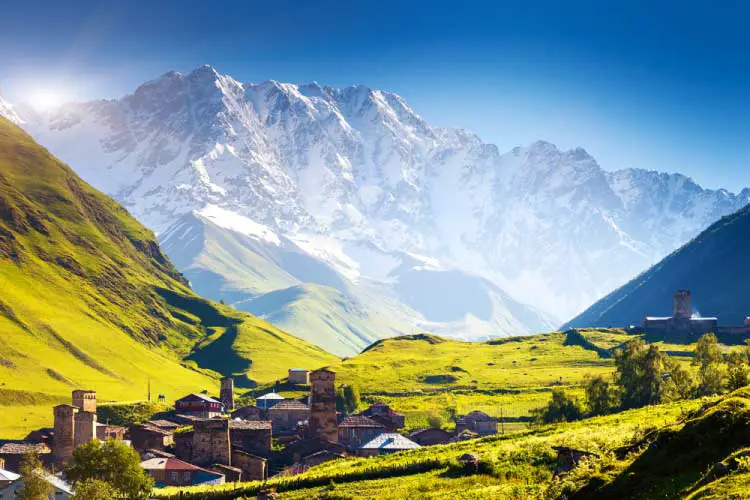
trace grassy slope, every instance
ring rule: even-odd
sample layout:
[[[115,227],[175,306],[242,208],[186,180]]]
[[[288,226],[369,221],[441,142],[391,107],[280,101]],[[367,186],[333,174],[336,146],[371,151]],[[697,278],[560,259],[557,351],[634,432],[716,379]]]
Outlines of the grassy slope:
[[[182,360],[205,336],[221,335],[230,322],[238,333],[229,353],[255,361],[247,369],[248,377],[263,382],[283,376],[288,365],[331,363],[336,358],[274,328],[259,319],[213,304],[194,295],[159,249],[152,233],[135,221],[123,208],[85,183],[15,126],[0,118],[0,329],[3,348],[0,352],[0,405],[0,437],[19,437],[35,426],[51,424],[51,402],[66,401],[73,387],[95,388],[104,400],[139,399],[145,397],[147,381],[150,377],[153,391],[177,398],[187,391],[216,390],[216,373],[188,368]],[[205,367],[224,372],[219,356],[207,356]],[[34,391],[50,397],[50,401],[28,401],[24,391]]]

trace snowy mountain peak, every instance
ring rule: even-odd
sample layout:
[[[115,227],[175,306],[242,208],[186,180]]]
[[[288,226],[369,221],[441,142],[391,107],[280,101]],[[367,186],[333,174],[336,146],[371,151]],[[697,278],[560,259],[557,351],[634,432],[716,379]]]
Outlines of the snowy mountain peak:
[[[244,217],[282,238],[326,241],[326,248],[336,248],[336,260],[353,262],[356,269],[375,269],[394,252],[409,252],[426,256],[482,276],[529,303],[560,318],[570,317],[682,244],[718,218],[750,202],[750,189],[738,194],[704,189],[685,176],[640,170],[605,171],[584,148],[562,150],[550,142],[539,141],[504,154],[469,131],[431,126],[397,94],[362,86],[332,88],[314,82],[300,85],[271,81],[243,84],[207,65],[186,74],[171,72],[144,84],[122,99],[70,105],[51,117],[30,120],[26,128],[44,145],[75,167],[86,180],[121,201],[137,217],[156,231],[163,231],[183,215],[214,206],[214,222]]]

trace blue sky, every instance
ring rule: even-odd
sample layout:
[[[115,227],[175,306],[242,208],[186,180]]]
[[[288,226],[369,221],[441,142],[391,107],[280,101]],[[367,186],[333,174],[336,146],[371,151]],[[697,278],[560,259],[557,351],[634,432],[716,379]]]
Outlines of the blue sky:
[[[456,2],[377,1],[200,1],[3,0],[0,6],[0,89],[12,101],[23,101],[43,89],[74,99],[115,97],[131,91],[139,84],[172,69],[187,71],[206,62],[242,81],[278,80],[299,83],[313,80],[332,86],[361,84],[398,92],[432,124],[470,128],[504,150],[542,138],[564,147],[583,146],[607,169],[634,167],[687,173],[705,186],[737,189],[750,184],[750,31],[747,27],[750,9],[741,2],[576,1]]]

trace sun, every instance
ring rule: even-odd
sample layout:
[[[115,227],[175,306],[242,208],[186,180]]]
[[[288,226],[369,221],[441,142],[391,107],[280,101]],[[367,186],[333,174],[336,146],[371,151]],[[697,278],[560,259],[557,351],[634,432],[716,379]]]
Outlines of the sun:
[[[57,108],[63,104],[63,99],[60,93],[52,89],[37,89],[32,92],[29,99],[29,103],[38,111],[49,111]]]

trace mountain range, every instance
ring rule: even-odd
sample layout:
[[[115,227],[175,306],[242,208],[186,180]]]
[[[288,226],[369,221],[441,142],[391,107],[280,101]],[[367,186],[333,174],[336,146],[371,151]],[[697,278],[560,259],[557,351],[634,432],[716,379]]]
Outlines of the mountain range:
[[[478,338],[550,330],[664,257],[722,216],[737,211],[750,201],[750,191],[706,190],[684,175],[634,169],[607,172],[583,149],[562,150],[544,141],[503,153],[471,132],[429,125],[398,94],[364,87],[332,88],[316,84],[242,83],[205,65],[187,74],[171,72],[144,84],[124,98],[67,104],[53,113],[39,114],[28,106],[6,107],[5,114],[19,122],[41,143],[75,167],[82,177],[123,204],[136,218],[158,233],[166,251],[199,292],[263,316],[340,354],[356,352],[372,340],[418,329],[465,338]]]

